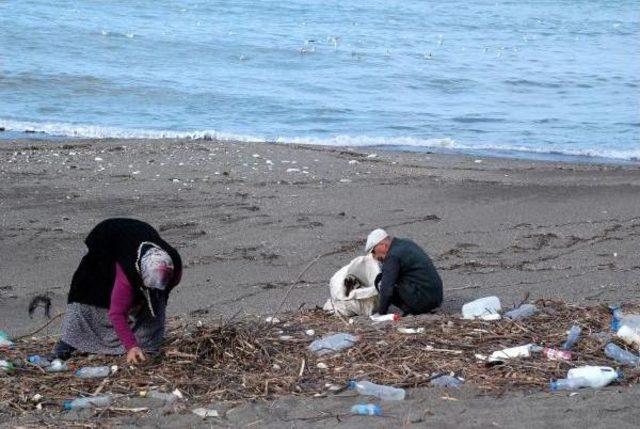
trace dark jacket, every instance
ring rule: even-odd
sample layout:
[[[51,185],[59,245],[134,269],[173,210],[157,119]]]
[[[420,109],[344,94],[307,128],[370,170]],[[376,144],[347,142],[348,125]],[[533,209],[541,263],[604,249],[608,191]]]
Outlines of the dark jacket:
[[[73,276],[68,297],[68,303],[76,302],[109,309],[115,277],[115,263],[120,264],[134,290],[136,304],[145,298],[142,292],[143,284],[142,279],[139,273],[139,255],[141,244],[146,241],[157,245],[169,254],[174,264],[174,276],[170,284],[164,291],[155,290],[152,292],[162,294],[166,301],[171,290],[179,282],[182,271],[182,264],[180,256],[176,250],[161,238],[157,231],[147,223],[135,219],[119,218],[112,218],[99,223],[88,235],[85,241],[89,251],[82,259],[79,266]]]
[[[378,314],[386,314],[390,304],[398,305],[405,312],[415,314],[423,313],[440,306],[443,298],[442,283],[441,279],[428,255],[414,242],[407,239],[393,238],[385,260],[382,267],[382,276],[379,286],[380,300],[378,310]]]

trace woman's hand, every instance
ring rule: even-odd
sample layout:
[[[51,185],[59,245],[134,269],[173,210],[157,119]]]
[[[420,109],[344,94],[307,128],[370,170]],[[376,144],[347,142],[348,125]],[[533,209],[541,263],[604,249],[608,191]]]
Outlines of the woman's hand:
[[[146,358],[144,353],[141,348],[136,346],[128,350],[126,357],[126,360],[128,364],[137,364],[146,361]]]

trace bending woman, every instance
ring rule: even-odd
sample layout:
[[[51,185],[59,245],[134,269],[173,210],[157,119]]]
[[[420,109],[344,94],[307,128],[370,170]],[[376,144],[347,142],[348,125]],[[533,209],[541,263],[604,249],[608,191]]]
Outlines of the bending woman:
[[[182,263],[179,253],[159,236],[157,231],[147,223],[135,219],[113,218],[99,223],[89,234],[85,240],[88,250],[74,274],[69,292],[67,308],[62,325],[62,336],[54,351],[56,357],[66,359],[74,350],[98,354],[125,354],[128,363],[138,363],[146,359],[145,352],[157,352],[164,338],[165,322],[165,311],[169,294],[181,279]]]

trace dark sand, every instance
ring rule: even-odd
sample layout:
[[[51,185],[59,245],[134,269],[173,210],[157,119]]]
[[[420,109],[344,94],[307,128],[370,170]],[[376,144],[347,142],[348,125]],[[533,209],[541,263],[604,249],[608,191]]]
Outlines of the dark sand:
[[[432,257],[445,282],[444,312],[457,312],[465,301],[491,294],[499,295],[505,308],[519,302],[527,292],[531,298],[559,298],[584,305],[640,300],[640,263],[640,165],[569,164],[427,154],[395,153],[265,144],[169,141],[111,141],[0,141],[0,328],[15,336],[29,332],[47,321],[39,310],[32,320],[27,315],[27,304],[35,294],[49,293],[54,302],[53,315],[62,311],[70,278],[85,249],[82,241],[89,230],[105,217],[128,216],[147,220],[181,251],[186,266],[182,283],[171,297],[170,313],[205,320],[240,314],[268,314],[276,309],[291,282],[318,255],[343,248],[350,249],[376,227],[384,227],[393,235],[415,239]],[[582,391],[577,395],[538,393],[498,398],[479,397],[472,389],[444,392],[433,389],[412,392],[404,403],[384,406],[398,419],[354,418],[286,421],[290,418],[344,412],[356,399],[305,399],[285,398],[272,403],[245,404],[229,412],[224,420],[209,419],[202,425],[256,427],[384,427],[408,425],[418,427],[571,427],[587,424],[594,427],[636,427],[640,389],[611,387],[598,391]],[[302,278],[288,298],[286,309],[322,305],[328,295],[328,279],[337,269],[362,251],[357,247],[318,260]],[[170,427],[198,425],[195,415],[151,416],[122,420],[126,424]],[[56,325],[41,334],[57,333]]]

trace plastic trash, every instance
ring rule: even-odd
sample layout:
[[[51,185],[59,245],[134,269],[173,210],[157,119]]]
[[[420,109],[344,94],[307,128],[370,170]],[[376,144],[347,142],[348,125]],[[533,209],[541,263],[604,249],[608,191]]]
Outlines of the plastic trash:
[[[573,368],[568,371],[567,376],[568,379],[577,378],[586,378],[589,382],[589,386],[595,388],[600,388],[622,377],[622,373],[610,367],[602,366],[583,366],[581,367]]]
[[[396,330],[400,333],[405,334],[418,334],[423,333],[425,332],[425,328],[422,327],[418,328],[408,328],[400,327]]]
[[[70,369],[69,368],[65,362],[59,359],[54,359],[51,363],[50,365],[45,368],[45,371],[50,372],[62,372],[67,371]]]
[[[533,350],[534,345],[532,344],[525,345],[503,349],[503,350],[496,351],[491,354],[488,359],[489,362],[498,362],[509,359],[516,358],[526,357],[530,357]]]
[[[625,365],[632,366],[636,366],[640,365],[640,357],[612,343],[608,343],[604,349],[605,355],[619,363]]]
[[[370,315],[370,319],[375,322],[390,321],[397,321],[401,319],[401,315],[394,313],[388,313],[390,314],[380,315],[378,314]]]
[[[50,365],[50,361],[44,357],[43,357],[39,355],[32,355],[27,358],[28,362],[41,367],[45,367]]]
[[[97,367],[85,367],[78,369],[75,373],[75,375],[81,378],[102,378],[106,377],[110,374],[111,370],[108,366],[99,366]]]
[[[619,306],[612,306],[611,309],[612,317],[611,326],[611,330],[615,332],[619,330],[624,324],[634,329],[640,329],[640,315],[634,314],[624,314]]]
[[[200,408],[196,408],[192,410],[192,414],[193,413],[204,419],[208,417],[220,417],[220,416],[217,410],[213,409]]]
[[[309,345],[309,349],[319,355],[327,354],[333,352],[337,352],[346,348],[350,347],[358,341],[357,337],[347,333],[340,333],[336,334],[325,336],[315,340]]]
[[[351,407],[351,413],[359,415],[371,415],[380,416],[382,415],[382,411],[380,406],[373,404],[356,404]]]
[[[568,333],[568,337],[566,341],[562,347],[562,349],[567,350],[571,349],[578,339],[582,330],[582,328],[581,327],[577,325],[573,325],[569,331]]]
[[[589,381],[584,378],[574,378],[570,379],[561,379],[555,380],[550,382],[550,388],[552,391],[565,390],[576,390],[583,387],[589,387]]]
[[[499,313],[501,306],[499,298],[495,296],[489,296],[472,301],[463,305],[462,310],[463,319],[473,319],[478,318],[486,320],[496,320],[500,318]]]
[[[545,357],[549,360],[554,361],[570,361],[572,358],[572,352],[568,350],[560,350],[552,348],[544,348],[542,352]]]
[[[397,400],[404,400],[406,394],[404,389],[383,385],[376,384],[365,380],[359,381],[351,380],[348,387],[355,390],[362,395],[374,396],[382,400],[388,401]]]
[[[459,388],[463,383],[463,381],[457,377],[449,375],[443,375],[431,380],[429,384],[440,387],[446,387]]]
[[[12,362],[5,360],[0,360],[0,371],[2,371],[6,373],[12,373],[15,368]]]
[[[532,304],[522,304],[521,306],[515,309],[508,311],[503,316],[513,320],[518,320],[526,318],[531,316],[535,314],[537,310],[536,306]]]
[[[65,410],[74,410],[88,408],[101,408],[110,406],[112,399],[110,396],[97,396],[95,397],[89,397],[77,398],[73,400],[66,401],[62,404]]]
[[[639,330],[634,328],[630,326],[625,323],[616,331],[616,336],[622,339],[625,343],[636,346],[636,347],[640,346],[640,334]]]
[[[10,337],[6,332],[2,331],[0,331],[0,348],[6,347],[7,348],[11,347],[15,344],[11,341]]]
[[[151,390],[149,391],[145,391],[141,392],[140,396],[147,398],[149,398],[161,400],[168,404],[175,402],[179,397],[172,393],[161,392],[156,390]]]

